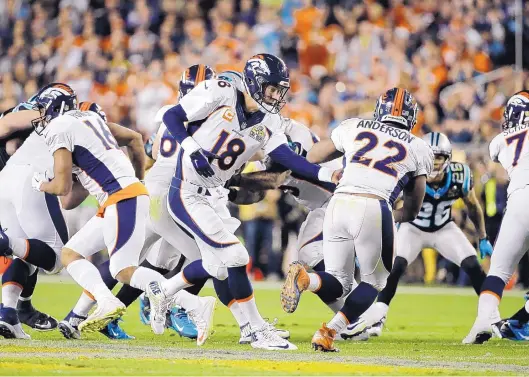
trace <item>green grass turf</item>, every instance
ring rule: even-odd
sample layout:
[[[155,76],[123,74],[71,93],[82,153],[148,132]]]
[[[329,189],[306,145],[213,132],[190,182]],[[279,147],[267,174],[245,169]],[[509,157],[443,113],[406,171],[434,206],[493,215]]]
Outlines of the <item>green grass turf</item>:
[[[497,375],[527,374],[523,370],[529,371],[529,342],[523,343],[496,339],[480,346],[461,345],[461,341],[473,323],[477,308],[477,298],[466,291],[460,296],[461,290],[441,289],[420,289],[411,293],[399,292],[392,304],[386,330],[382,337],[363,342],[339,342],[340,354],[321,354],[310,350],[310,339],[321,323],[332,318],[331,312],[313,294],[305,293],[298,309],[293,315],[286,315],[279,306],[279,289],[261,288],[254,292],[263,317],[279,318],[278,327],[290,329],[292,342],[300,348],[294,352],[259,352],[248,346],[237,345],[239,330],[228,310],[220,304],[216,309],[214,335],[198,351],[194,342],[180,337],[170,330],[160,337],[151,333],[150,327],[142,325],[139,320],[137,303],[133,304],[124,317],[123,329],[138,339],[131,341],[111,341],[98,334],[89,334],[79,341],[65,341],[58,331],[44,333],[28,330],[33,341],[0,341],[0,375],[170,375],[174,374],[183,375],[343,375],[347,374],[374,375]],[[33,305],[61,320],[76,301],[81,290],[76,284],[44,282],[38,285]],[[501,308],[503,315],[510,315],[524,303],[520,293],[519,297],[504,297]],[[213,294],[212,289],[205,289],[204,294]]]

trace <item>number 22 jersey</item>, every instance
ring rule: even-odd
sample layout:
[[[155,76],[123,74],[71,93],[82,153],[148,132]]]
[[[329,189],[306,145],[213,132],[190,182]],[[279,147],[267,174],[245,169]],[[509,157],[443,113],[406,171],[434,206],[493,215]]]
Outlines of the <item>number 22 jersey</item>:
[[[411,177],[430,174],[433,163],[433,153],[430,147],[421,139],[404,130],[385,123],[357,118],[352,118],[342,122],[331,134],[331,138],[337,150],[344,153],[346,161],[344,172],[335,193],[368,194],[376,195],[386,200],[391,206]]]

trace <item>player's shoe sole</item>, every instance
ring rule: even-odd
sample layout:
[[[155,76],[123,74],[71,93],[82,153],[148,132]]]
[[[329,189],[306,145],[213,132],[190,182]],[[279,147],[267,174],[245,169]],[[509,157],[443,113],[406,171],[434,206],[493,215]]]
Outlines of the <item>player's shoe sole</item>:
[[[0,321],[0,337],[2,337],[6,339],[24,339],[28,340],[32,338],[31,337],[23,331],[22,327],[18,323],[18,329],[8,323],[2,321],[1,323]]]
[[[60,321],[58,325],[58,329],[65,339],[80,339],[81,337],[79,331],[74,328],[69,324],[64,321]]]
[[[126,311],[126,307],[119,307],[97,318],[90,319],[90,318],[84,321],[79,324],[79,331],[87,333],[96,332],[100,331],[104,328],[111,322],[116,319],[120,318]]]
[[[328,328],[324,322],[321,328],[317,330],[312,339],[311,344],[313,350],[323,352],[339,352],[339,350],[334,347],[334,339],[336,336],[336,331]]]
[[[300,300],[301,293],[307,289],[310,281],[307,273],[303,265],[299,262],[294,262],[289,267],[285,282],[282,287],[280,295],[281,306],[285,312],[292,313],[296,310]]]

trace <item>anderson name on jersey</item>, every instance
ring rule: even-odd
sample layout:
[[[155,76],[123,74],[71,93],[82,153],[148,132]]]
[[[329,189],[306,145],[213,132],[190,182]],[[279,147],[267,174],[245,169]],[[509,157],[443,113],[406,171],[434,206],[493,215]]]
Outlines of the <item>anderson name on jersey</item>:
[[[375,121],[356,118],[352,118],[342,122],[331,134],[331,138],[337,150],[345,154],[346,164],[343,175],[335,192],[373,194],[385,199],[392,205],[411,177],[430,174],[433,164],[433,152],[427,143],[406,131],[388,124]]]
[[[473,187],[473,177],[472,172],[468,165],[456,162],[451,162],[447,169],[443,180],[437,189],[433,188],[431,184],[427,184],[426,191],[422,206],[417,218],[410,223],[424,232],[434,232],[442,228],[449,222],[453,221],[451,215],[452,205],[457,199],[466,197]]]
[[[527,141],[528,136],[529,124],[526,123],[518,126],[506,129],[492,140],[489,146],[490,157],[495,162],[499,162],[507,172],[510,180],[508,188],[508,195],[510,195],[515,191],[523,188],[529,184],[529,147]]]
[[[51,155],[60,148],[65,148],[72,153],[73,165],[73,172],[79,181],[90,193],[96,197],[100,205],[104,204],[109,196],[134,183],[138,183],[133,167],[128,158],[119,147],[114,137],[99,115],[91,111],[71,111],[52,120],[45,129],[43,133]]]
[[[185,112],[188,120],[187,130],[190,136],[199,144],[201,148],[219,156],[219,159],[212,160],[211,165],[215,173],[213,177],[206,178],[199,175],[195,169],[188,154],[181,147],[178,153],[178,160],[175,177],[195,185],[210,188],[223,186],[258,150],[263,149],[266,155],[279,146],[288,142],[281,128],[281,117],[277,114],[264,113],[260,111],[249,113],[245,111],[244,102],[244,94],[236,90],[228,81],[213,79],[202,82],[181,99],[179,104]]]

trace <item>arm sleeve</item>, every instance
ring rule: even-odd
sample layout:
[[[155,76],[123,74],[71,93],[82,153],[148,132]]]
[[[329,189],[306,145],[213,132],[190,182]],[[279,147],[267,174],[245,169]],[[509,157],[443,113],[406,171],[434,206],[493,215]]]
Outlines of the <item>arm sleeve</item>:
[[[489,153],[491,158],[493,162],[499,162],[499,160],[498,158],[500,150],[498,140],[496,136],[491,142],[489,145]]]
[[[52,155],[53,155],[55,151],[62,148],[66,148],[68,150],[73,153],[75,145],[74,138],[73,127],[68,124],[69,123],[62,121],[66,118],[60,118],[58,122],[55,123],[51,122],[47,127],[48,131],[45,135],[45,140],[49,150]]]
[[[189,135],[187,129],[184,123],[188,120],[187,115],[185,111],[180,104],[168,110],[163,116],[163,122],[171,134],[177,141],[180,145]]]
[[[289,148],[286,144],[282,144],[269,153],[268,154],[274,161],[284,166],[293,172],[298,174],[309,179],[318,180],[318,175],[320,168],[320,166],[310,163],[304,158],[298,155]]]
[[[342,141],[342,137],[344,128],[345,127],[340,125],[334,129],[331,134],[331,139],[334,144],[336,149],[340,152],[345,153],[344,148]]]

